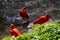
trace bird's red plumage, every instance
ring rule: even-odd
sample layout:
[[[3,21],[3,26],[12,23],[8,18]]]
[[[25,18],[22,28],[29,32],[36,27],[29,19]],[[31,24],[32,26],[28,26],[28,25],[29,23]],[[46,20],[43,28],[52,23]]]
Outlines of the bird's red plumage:
[[[20,16],[23,18],[28,18],[29,17],[26,11],[26,7],[25,6],[21,9],[20,10]]]
[[[49,19],[49,15],[43,15],[45,16],[41,16],[35,20],[34,19],[34,24],[42,24],[48,21]]]
[[[12,29],[14,30],[10,30],[11,35],[14,36],[19,36],[21,34],[19,30],[17,29]]]
[[[15,26],[11,24],[10,27],[11,27],[10,30],[10,34],[13,36],[17,36],[21,35],[21,33],[18,29],[14,28],[12,29],[13,26]]]

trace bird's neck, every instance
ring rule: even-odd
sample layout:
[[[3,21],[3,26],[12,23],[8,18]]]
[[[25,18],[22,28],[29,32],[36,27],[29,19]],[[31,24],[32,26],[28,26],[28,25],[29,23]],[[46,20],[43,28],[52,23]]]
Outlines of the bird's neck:
[[[50,17],[46,15],[46,19],[48,20],[49,18]]]
[[[22,7],[22,10],[26,10],[25,6],[23,9]]]
[[[10,30],[13,30],[11,27]]]
[[[11,30],[15,29],[13,28],[15,27],[10,27]]]

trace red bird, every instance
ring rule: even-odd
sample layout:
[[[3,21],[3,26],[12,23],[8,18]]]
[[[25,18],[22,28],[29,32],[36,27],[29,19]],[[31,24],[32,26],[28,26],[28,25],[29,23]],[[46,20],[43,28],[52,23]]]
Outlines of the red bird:
[[[29,17],[27,13],[26,12],[26,8],[28,7],[24,6],[21,10],[20,8],[20,16],[23,18],[28,18]]]
[[[14,28],[14,24],[11,24],[10,27],[10,31],[11,35],[16,37],[17,36],[21,35],[21,33],[18,29]]]
[[[35,20],[34,19],[34,24],[42,24],[48,21],[49,19],[50,18],[51,18],[49,14],[45,14],[47,15],[41,16]]]

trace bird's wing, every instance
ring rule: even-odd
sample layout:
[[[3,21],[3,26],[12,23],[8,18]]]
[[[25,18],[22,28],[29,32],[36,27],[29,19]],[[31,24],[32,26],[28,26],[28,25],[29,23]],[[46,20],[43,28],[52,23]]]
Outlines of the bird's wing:
[[[12,30],[19,35],[22,33],[17,29],[16,28]]]

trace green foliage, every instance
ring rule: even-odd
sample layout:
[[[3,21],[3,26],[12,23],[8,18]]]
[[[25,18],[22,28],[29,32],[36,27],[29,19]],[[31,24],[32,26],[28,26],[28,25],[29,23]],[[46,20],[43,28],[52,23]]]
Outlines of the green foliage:
[[[14,38],[17,38],[15,40],[60,40],[60,24],[56,23],[57,22],[54,22],[50,23],[41,25],[37,24],[36,25],[31,28],[33,29],[29,29],[27,33],[24,33],[20,36]],[[9,39],[13,40],[14,39],[10,39],[13,37],[4,37],[3,40],[9,40]],[[6,39],[6,38],[7,38],[8,39]]]
[[[1,40],[13,40],[13,38],[9,36],[10,37],[6,36]]]

